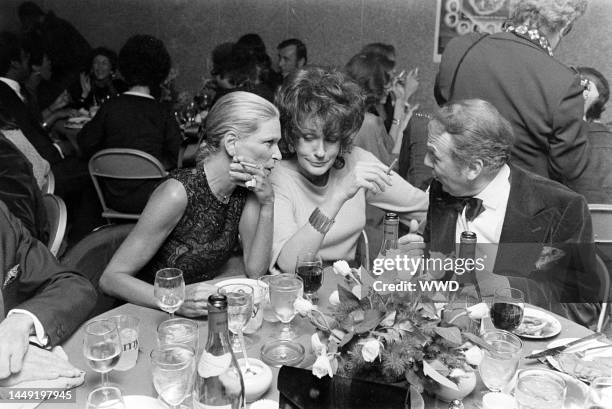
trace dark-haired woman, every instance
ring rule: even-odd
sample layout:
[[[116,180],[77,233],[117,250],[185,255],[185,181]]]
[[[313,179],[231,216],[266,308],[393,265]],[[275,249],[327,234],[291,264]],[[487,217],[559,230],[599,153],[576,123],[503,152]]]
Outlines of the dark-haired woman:
[[[128,88],[124,81],[116,77],[117,61],[117,54],[113,51],[104,47],[98,47],[92,53],[88,72],[82,72],[78,83],[70,89],[73,105],[78,108],[84,108],[88,110],[93,106],[98,106],[107,100],[125,91]]]
[[[344,74],[336,70],[312,67],[298,70],[288,76],[280,90],[276,101],[280,112],[284,143],[288,151],[271,176],[275,194],[274,236],[271,265],[276,264],[282,271],[289,272],[294,270],[298,254],[307,251],[318,252],[324,260],[354,259],[359,235],[366,223],[366,203],[399,213],[402,221],[408,223],[414,218],[422,218],[427,209],[428,199],[424,192],[409,184],[370,153],[358,147],[352,147],[352,138],[363,122],[365,107],[365,96],[361,89]]]
[[[127,148],[141,150],[157,158],[167,170],[176,168],[180,143],[180,131],[176,120],[166,108],[153,97],[159,93],[159,86],[168,75],[171,64],[170,57],[163,43],[154,37],[146,35],[137,35],[130,38],[122,48],[119,55],[119,68],[129,87],[128,91],[102,105],[94,118],[83,128],[78,137],[78,142],[84,156],[88,158],[100,150],[110,148]],[[109,206],[118,211],[133,213],[141,212],[156,185],[156,181],[117,181],[109,180],[104,185],[105,193]]]

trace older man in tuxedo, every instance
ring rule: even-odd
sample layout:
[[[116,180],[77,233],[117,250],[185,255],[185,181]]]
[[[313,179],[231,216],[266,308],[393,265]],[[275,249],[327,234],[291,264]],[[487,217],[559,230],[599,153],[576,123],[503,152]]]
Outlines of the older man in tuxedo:
[[[87,278],[62,266],[41,242],[33,238],[20,222],[8,210],[4,203],[0,202],[0,387],[27,380],[44,379],[54,379],[61,376],[74,378],[80,376],[77,370],[59,360],[54,360],[52,355],[45,354],[43,350],[29,346],[30,341],[43,347],[54,346],[66,339],[87,317],[95,305],[97,296],[94,288]]]
[[[596,305],[599,282],[596,274],[591,219],[584,198],[558,183],[508,164],[513,144],[513,132],[511,126],[489,102],[473,99],[457,101],[442,107],[428,126],[428,139],[425,163],[433,169],[434,180],[429,189],[430,201],[424,235],[430,251],[447,255],[453,253],[463,230],[476,233],[486,268],[474,273],[479,284],[500,283],[493,278],[500,278],[505,284],[523,291],[527,301],[563,315],[583,324],[589,324],[596,313]]]

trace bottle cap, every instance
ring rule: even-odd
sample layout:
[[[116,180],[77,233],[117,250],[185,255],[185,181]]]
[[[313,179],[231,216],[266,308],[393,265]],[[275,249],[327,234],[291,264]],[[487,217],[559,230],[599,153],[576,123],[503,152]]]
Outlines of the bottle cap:
[[[399,216],[395,213],[394,213],[388,212],[390,213],[386,213],[384,220],[385,223],[399,223]]]
[[[208,301],[208,308],[209,312],[216,312],[222,310],[227,310],[227,298],[225,295],[221,294],[213,294],[209,296]]]
[[[469,239],[476,240],[477,238],[477,237],[476,233],[469,231],[463,231],[461,234],[461,239]]]
[[[516,401],[514,397],[510,395],[504,393],[494,392],[489,392],[484,395],[483,400],[483,409],[516,409]]]

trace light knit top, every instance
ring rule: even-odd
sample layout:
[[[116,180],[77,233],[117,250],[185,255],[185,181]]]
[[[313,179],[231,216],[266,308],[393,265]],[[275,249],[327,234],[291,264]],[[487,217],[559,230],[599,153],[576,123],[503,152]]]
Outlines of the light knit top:
[[[295,159],[283,160],[275,167],[271,175],[271,180],[275,195],[274,218],[274,229],[271,268],[275,265],[283,246],[294,234],[308,222],[308,218],[315,208],[322,205],[327,199],[328,193],[334,190],[354,169],[357,161],[380,162],[373,154],[354,146],[350,154],[344,154],[345,166],[340,169],[332,168],[326,185],[320,186],[314,185],[298,171]],[[428,198],[425,192],[412,186],[396,173],[392,172],[392,185],[383,192],[376,194],[360,189],[354,197],[346,201],[335,218],[335,222],[324,238],[319,253],[323,260],[332,261],[343,259],[350,260],[354,258],[359,235],[366,223],[366,203],[384,209],[398,213],[407,213],[411,217],[423,219],[428,207]]]

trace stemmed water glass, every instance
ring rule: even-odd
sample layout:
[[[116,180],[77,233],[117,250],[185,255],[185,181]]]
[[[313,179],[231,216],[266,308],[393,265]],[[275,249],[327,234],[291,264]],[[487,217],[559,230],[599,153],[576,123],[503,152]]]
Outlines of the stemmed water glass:
[[[238,352],[242,351],[244,343],[243,330],[252,316],[253,312],[253,305],[254,289],[250,285],[242,284],[228,284],[219,288],[219,293],[227,296],[228,308],[228,329],[233,333],[232,348],[234,352]]]
[[[301,278],[292,274],[281,274],[271,278],[269,282],[270,300],[274,312],[283,325],[279,338],[282,340],[293,340],[296,336],[291,327],[291,322],[296,314],[294,303],[297,298],[303,294],[303,283]]]
[[[181,408],[181,404],[190,393],[193,386],[193,378],[195,363],[195,352],[192,348],[183,344],[166,344],[152,351],[150,355],[153,369],[153,382],[156,390],[165,403],[174,409]]]
[[[101,387],[93,390],[88,396],[86,405],[86,409],[125,409],[125,404],[120,389],[116,387],[109,386],[107,387]]]
[[[316,295],[317,291],[321,288],[323,280],[323,272],[322,259],[317,253],[311,252],[298,254],[296,265],[296,274],[302,279],[304,288],[304,296],[309,300],[315,303],[318,301]]]
[[[174,312],[178,310],[184,301],[185,297],[185,284],[182,271],[176,268],[165,268],[156,272],[154,284],[154,293],[159,307],[170,314],[170,318],[174,318]]]
[[[108,374],[117,364],[120,357],[122,346],[116,323],[111,320],[101,319],[87,323],[85,330],[85,334],[83,348],[83,353],[89,366],[95,371],[101,373],[101,382],[103,386],[108,386]]]

